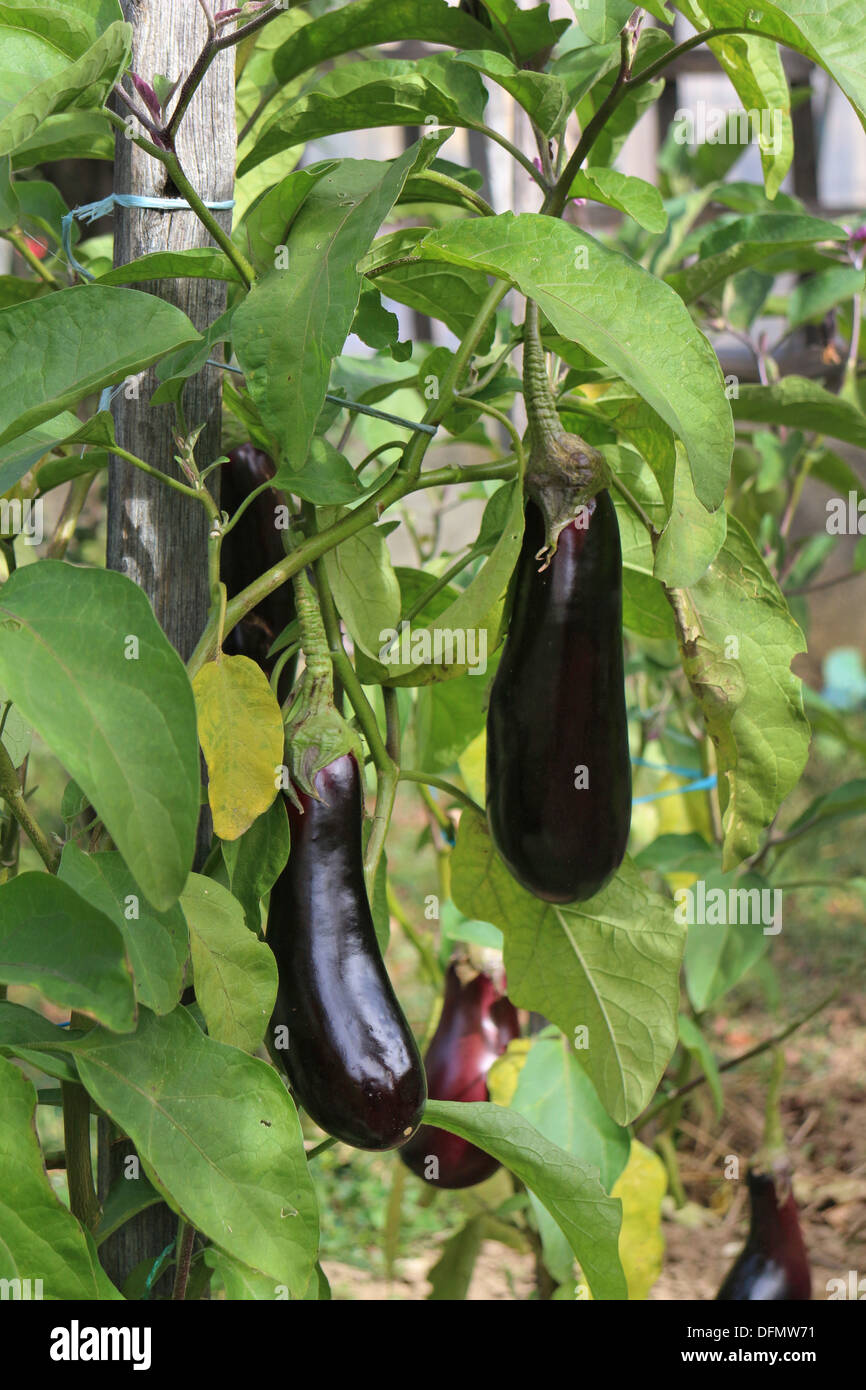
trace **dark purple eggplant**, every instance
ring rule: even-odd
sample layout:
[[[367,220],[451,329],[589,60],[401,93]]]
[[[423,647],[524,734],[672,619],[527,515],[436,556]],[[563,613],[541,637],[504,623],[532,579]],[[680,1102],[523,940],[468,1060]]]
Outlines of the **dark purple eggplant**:
[[[486,973],[478,973],[465,980],[465,966],[453,963],[448,968],[441,1016],[425,1057],[428,1091],[431,1099],[468,1102],[488,1101],[487,1074],[494,1061],[504,1053],[510,1041],[520,1035],[517,1011]],[[454,1189],[472,1186],[490,1177],[500,1165],[494,1158],[462,1137],[424,1124],[400,1151],[401,1158],[416,1175],[441,1188]]]
[[[285,556],[281,532],[276,525],[276,508],[285,501],[276,489],[268,489],[253,501],[226,537],[222,547],[222,576],[229,600]],[[286,583],[266,598],[234,627],[224,641],[224,651],[230,655],[244,655],[257,662],[269,677],[276,659],[267,657],[273,641],[296,616],[292,584]],[[249,442],[231,451],[221,471],[221,509],[232,516],[252,491],[275,476],[275,465],[269,456]],[[279,699],[283,702],[292,688],[296,661],[290,659],[284,666],[279,679]]]
[[[751,1212],[750,1228],[746,1244],[724,1281],[717,1295],[717,1301],[808,1301],[811,1297],[811,1278],[809,1264],[790,1183],[786,1178],[777,1179],[771,1172],[749,1172],[748,1178]]]
[[[321,801],[298,790],[302,811],[287,801],[292,847],[287,865],[271,892],[266,938],[278,962],[279,986],[269,1036],[272,1053],[285,1068],[297,1101],[327,1134],[360,1149],[386,1150],[405,1143],[419,1125],[426,1098],[424,1070],[418,1046],[394,993],[378,947],[364,881],[362,845],[363,800],[359,767],[354,756],[346,753],[319,771],[313,781]],[[282,1047],[275,1029],[285,1028],[288,1046]]]
[[[588,899],[601,890],[617,870],[625,852],[631,818],[631,777],[623,671],[621,546],[615,511],[609,492],[603,488],[558,535],[556,549],[545,568],[539,567],[546,536],[543,514],[531,499],[527,504],[525,534],[516,574],[510,629],[491,693],[487,724],[487,806],[492,839],[514,877],[537,898],[559,903]]]

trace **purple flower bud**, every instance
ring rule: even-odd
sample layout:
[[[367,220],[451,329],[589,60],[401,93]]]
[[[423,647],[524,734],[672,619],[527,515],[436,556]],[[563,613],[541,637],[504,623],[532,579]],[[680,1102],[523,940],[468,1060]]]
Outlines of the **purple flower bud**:
[[[157,121],[161,119],[162,112],[159,100],[152,86],[134,73],[129,73],[136,90],[145,103],[152,117]]]

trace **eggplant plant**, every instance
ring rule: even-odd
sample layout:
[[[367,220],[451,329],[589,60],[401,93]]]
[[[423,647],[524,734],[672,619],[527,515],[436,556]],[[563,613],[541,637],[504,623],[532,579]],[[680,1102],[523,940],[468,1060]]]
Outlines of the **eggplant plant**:
[[[0,113],[0,233],[11,260],[0,280],[0,588],[0,1278],[44,1277],[46,1299],[328,1298],[319,1223],[323,1147],[375,1150],[389,1175],[391,1243],[409,1175],[437,1156],[429,1201],[488,1177],[435,1278],[437,1297],[464,1296],[482,1234],[534,1254],[540,1297],[644,1298],[658,1264],[634,1257],[628,1193],[645,1186],[658,1235],[662,1184],[679,1200],[678,1120],[697,1087],[719,1089],[711,1012],[754,966],[767,981],[782,914],[727,912],[790,891],[786,849],[866,810],[861,779],[802,801],[812,727],[854,761],[865,750],[855,723],[790,669],[810,636],[809,596],[862,497],[860,480],[833,443],[866,443],[860,360],[864,235],[782,191],[794,145],[784,47],[821,66],[866,123],[862,5],[673,0],[556,6],[499,0],[190,6],[197,40],[168,71],[140,65],[153,14],[108,0],[4,6],[10,85]],[[699,44],[720,64],[746,114],[726,141],[691,144],[681,118],[670,128],[652,181],[617,168],[624,142]],[[87,210],[66,205],[61,160],[103,161],[120,185],[131,155],[132,194]],[[510,1002],[491,999],[486,974],[459,986],[451,970],[437,1031],[434,1010],[454,946],[502,950]],[[234,61],[238,152],[193,127]],[[766,116],[779,138],[760,142],[762,184],[737,178],[735,130],[753,132]],[[797,331],[831,323],[822,359],[805,374],[788,371]],[[749,1269],[776,1281],[757,1175]],[[190,650],[177,651],[156,581],[175,615],[206,605]],[[182,519],[183,541],[165,549],[142,480]],[[133,418],[171,422],[172,446],[153,454],[126,427]],[[839,525],[807,530],[802,497],[823,486]],[[219,313],[184,312],[176,287],[217,286]],[[135,1222],[148,1256],[124,1267],[105,1253]],[[719,360],[732,336],[748,354],[741,380]],[[507,172],[489,180],[467,155],[470,140]],[[42,1165],[50,1147],[69,1196],[59,1204]],[[532,196],[529,212],[501,201],[515,177]],[[118,565],[117,537],[135,540],[143,563]],[[119,235],[89,233],[86,219],[109,214]],[[151,238],[139,256],[125,256],[130,226]],[[121,1138],[130,1173],[105,1179]],[[510,139],[496,113],[505,102],[520,114]],[[98,1182],[89,1140],[92,1113],[100,1124]],[[422,57],[394,57],[395,41],[419,43]],[[213,157],[233,196],[212,193]],[[782,315],[786,336],[770,343],[765,325]],[[150,7],[173,34],[169,0]],[[200,242],[169,240],[181,222]],[[411,816],[426,828],[407,851]]]

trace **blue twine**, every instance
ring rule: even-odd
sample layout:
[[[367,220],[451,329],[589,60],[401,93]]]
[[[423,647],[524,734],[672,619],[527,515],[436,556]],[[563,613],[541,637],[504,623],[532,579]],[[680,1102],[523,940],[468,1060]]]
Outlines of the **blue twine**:
[[[72,221],[79,220],[90,223],[112,213],[116,206],[148,208],[166,211],[192,211],[187,200],[183,199],[112,193],[105,198],[85,205],[78,206],[64,215],[61,220],[62,245],[69,264],[80,276],[91,281],[96,278],[80,264],[74,255],[71,244]],[[211,210],[226,210],[234,207],[234,199],[218,201],[204,201],[204,206]]]
[[[638,805],[657,800],[668,796],[685,794],[715,787],[717,783],[717,775],[713,774],[702,778],[694,780],[681,787],[669,789],[635,798],[631,804]]]
[[[145,1297],[149,1294],[158,1272],[163,1261],[166,1257],[174,1249],[176,1242],[174,1239],[161,1253],[156,1259],[153,1264],[145,1282]]]

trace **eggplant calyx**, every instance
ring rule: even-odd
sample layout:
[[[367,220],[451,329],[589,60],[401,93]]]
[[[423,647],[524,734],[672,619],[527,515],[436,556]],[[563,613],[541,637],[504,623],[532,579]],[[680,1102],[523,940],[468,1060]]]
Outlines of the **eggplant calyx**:
[[[533,445],[526,474],[526,491],[541,511],[545,528],[545,543],[536,557],[545,561],[541,568],[546,568],[556,551],[560,534],[570,524],[581,521],[594,497],[609,485],[610,476],[608,467],[602,455],[579,436],[560,430],[555,435],[547,434],[541,442]]]
[[[362,745],[358,735],[333,705],[333,686],[330,680],[311,674],[308,668],[302,676],[286,720],[287,763],[290,777],[287,794],[297,809],[303,813],[303,808],[295,792],[295,786],[317,801],[322,799],[314,784],[317,773],[345,754],[353,754],[362,768],[364,760]]]

